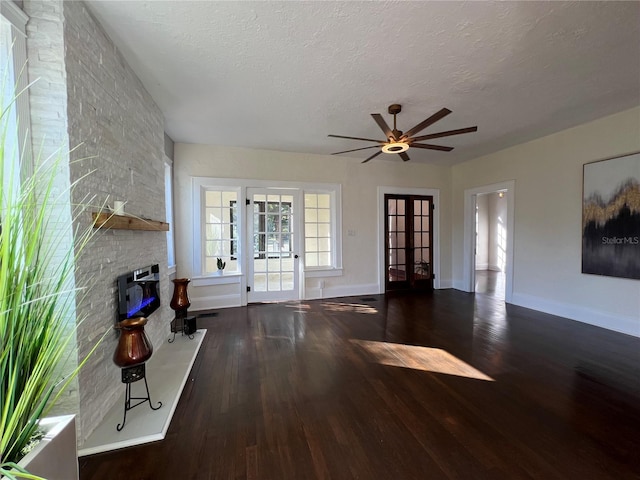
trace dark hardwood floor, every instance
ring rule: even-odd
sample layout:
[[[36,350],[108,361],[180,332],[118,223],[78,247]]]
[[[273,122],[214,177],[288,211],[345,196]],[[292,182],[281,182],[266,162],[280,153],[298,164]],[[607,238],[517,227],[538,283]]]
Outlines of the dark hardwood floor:
[[[417,295],[373,296],[254,306],[221,310],[218,316],[200,319],[198,327],[209,329],[164,441],[79,459],[82,480],[249,479],[640,479],[640,339],[503,303],[490,296],[445,290]]]
[[[505,273],[491,270],[475,270],[475,292],[492,296],[497,299],[504,301],[505,297]]]

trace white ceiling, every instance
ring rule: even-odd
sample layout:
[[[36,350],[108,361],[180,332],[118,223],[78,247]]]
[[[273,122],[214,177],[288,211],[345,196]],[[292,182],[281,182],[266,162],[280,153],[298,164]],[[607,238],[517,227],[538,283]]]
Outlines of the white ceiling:
[[[443,165],[453,164],[639,105],[640,101],[640,2],[337,2],[89,1],[89,8],[123,54],[165,116],[166,132],[177,142],[196,143],[322,154],[372,145],[364,142],[327,138],[328,134],[385,139],[370,113],[380,113],[392,124],[386,108],[392,103],[401,103],[404,109],[398,117],[398,128],[405,131],[445,106],[454,112],[421,133],[425,134],[477,125],[479,132],[429,141],[455,147],[451,153],[412,149],[408,152],[413,160]],[[351,154],[345,162],[371,155],[371,149]],[[380,155],[373,161],[400,160],[397,155]]]

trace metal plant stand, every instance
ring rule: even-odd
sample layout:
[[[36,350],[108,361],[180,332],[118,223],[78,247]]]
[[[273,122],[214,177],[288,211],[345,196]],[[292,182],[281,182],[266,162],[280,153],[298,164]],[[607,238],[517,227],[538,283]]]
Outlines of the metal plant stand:
[[[173,335],[172,338],[168,339],[169,344],[175,341],[176,334],[179,330],[182,335],[186,335],[190,339],[194,339],[194,334],[196,330],[196,316],[187,316],[187,312],[186,309],[177,311],[174,319],[171,323],[171,331]]]
[[[148,401],[151,409],[155,411],[162,407],[162,402],[159,401],[156,407],[153,406],[150,396],[146,376],[146,370],[144,362],[143,364],[125,368],[122,369],[122,382],[125,383],[125,404],[123,422],[116,427],[117,431],[121,431],[124,427],[126,420],[127,412],[132,409]],[[146,397],[131,397],[131,384],[140,380],[144,380],[146,392]],[[132,401],[137,401],[137,402],[132,405]]]
[[[188,308],[190,305],[187,289],[190,279],[185,278],[171,280],[174,284],[174,291],[170,306],[175,312],[175,316],[173,321],[171,321],[171,331],[173,334],[172,338],[168,339],[169,344],[175,342],[176,333],[180,330],[182,335],[187,335],[189,339],[193,339],[197,329],[196,324],[196,317],[188,317]]]

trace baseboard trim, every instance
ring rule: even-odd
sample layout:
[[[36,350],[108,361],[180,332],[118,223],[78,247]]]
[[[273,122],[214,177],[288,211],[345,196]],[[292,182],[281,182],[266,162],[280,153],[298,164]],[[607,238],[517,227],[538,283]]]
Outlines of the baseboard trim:
[[[240,294],[228,294],[226,295],[220,295],[201,297],[190,297],[191,305],[188,311],[196,311],[235,307],[241,306],[241,298]]]
[[[637,337],[640,337],[640,319],[629,316],[617,316],[610,313],[606,312],[566,303],[553,301],[530,295],[514,292],[511,303],[527,308],[562,317]]]
[[[498,265],[492,264],[478,264],[480,265],[476,265],[475,270],[478,271],[490,271],[501,272],[502,270]]]
[[[314,287],[307,287],[305,291],[305,300],[312,300],[354,296],[381,294],[379,284],[372,284],[345,285],[322,288]],[[215,309],[236,307],[241,306],[241,298],[239,294],[224,295],[200,297],[190,297],[191,305],[189,310],[193,312]],[[450,279],[441,280],[438,289],[447,289],[454,288],[454,282]]]
[[[321,292],[322,298],[330,298],[377,294],[379,293],[379,288],[378,284],[361,284],[359,285],[347,285],[324,288]]]
[[[464,282],[461,280],[455,280],[451,281],[451,288],[465,292],[469,293],[469,291],[467,287],[466,289]]]
[[[307,288],[305,293],[306,297],[305,300],[309,300],[330,298],[352,296],[378,294],[379,290],[378,284],[362,284],[360,285],[348,285],[324,288]],[[191,312],[216,309],[236,307],[241,306],[241,298],[239,294],[229,294],[227,295],[211,296],[190,298],[191,304],[189,310]]]
[[[323,289],[319,288],[306,288],[305,295],[305,299],[308,300],[322,299],[323,297]]]

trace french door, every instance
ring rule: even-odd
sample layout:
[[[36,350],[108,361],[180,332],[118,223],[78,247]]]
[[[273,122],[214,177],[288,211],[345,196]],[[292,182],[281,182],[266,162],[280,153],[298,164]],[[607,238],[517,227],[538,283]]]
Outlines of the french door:
[[[433,196],[385,194],[385,267],[386,277],[385,284],[386,290],[411,289],[433,289],[433,275],[432,271],[433,261]]]
[[[282,301],[299,299],[299,262],[298,257],[300,238],[299,191],[290,189],[251,188],[247,190],[248,203],[248,265],[247,298],[248,302]]]

